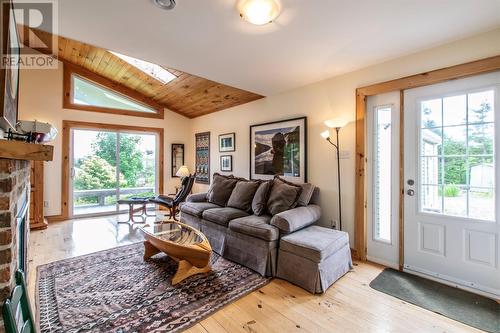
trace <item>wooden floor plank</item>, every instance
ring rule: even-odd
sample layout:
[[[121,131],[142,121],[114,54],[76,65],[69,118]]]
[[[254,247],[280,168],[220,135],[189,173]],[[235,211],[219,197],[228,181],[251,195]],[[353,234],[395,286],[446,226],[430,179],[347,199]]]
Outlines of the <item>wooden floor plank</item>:
[[[368,285],[384,268],[379,265],[363,262],[356,265],[353,270],[338,281],[323,295],[313,295],[300,288],[280,279],[273,279],[269,284],[250,294],[224,307],[186,331],[192,333],[207,333],[308,332],[410,332],[449,333],[481,332],[478,330],[372,289]],[[125,224],[117,224],[118,219],[127,219],[124,215],[107,217],[72,220],[50,224],[46,230],[34,231],[30,233],[28,288],[34,305],[36,267],[51,262],[142,241],[142,236],[137,226],[129,226]]]

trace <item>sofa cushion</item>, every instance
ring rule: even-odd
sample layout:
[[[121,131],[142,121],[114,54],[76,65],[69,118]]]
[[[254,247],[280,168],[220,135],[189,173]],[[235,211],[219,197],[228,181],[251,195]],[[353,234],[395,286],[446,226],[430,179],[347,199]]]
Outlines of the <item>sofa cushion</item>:
[[[308,183],[304,183],[299,185],[303,188],[297,202],[297,206],[307,206],[310,202],[316,187],[315,185]]]
[[[237,218],[248,216],[249,214],[241,210],[235,208],[227,207],[221,208],[216,208],[205,210],[202,215],[203,219],[220,225],[227,226],[230,221]]]
[[[276,176],[273,181],[267,203],[267,209],[270,214],[275,215],[279,213],[293,208],[297,206],[297,201],[300,195],[302,190],[301,186],[287,181],[283,179],[278,176]]]
[[[335,230],[318,226],[311,226],[301,230],[282,237],[280,241],[280,249],[311,260],[318,263],[335,253],[346,245],[349,246],[349,241],[348,234],[345,232]]]
[[[259,188],[260,182],[252,181],[238,181],[235,186],[227,203],[227,206],[239,209],[246,211],[250,211],[252,207],[252,201],[257,190]]]
[[[248,235],[262,239],[268,241],[273,241],[279,239],[279,229],[271,225],[270,224],[271,216],[264,215],[262,216],[253,215],[244,217],[232,220],[229,224],[229,229],[234,231],[240,233]]]
[[[211,203],[216,204],[220,206],[226,206],[228,200],[238,180],[231,176],[225,176],[215,173],[213,176],[213,180],[208,192],[207,197],[207,201]]]
[[[269,191],[272,183],[272,181],[265,181],[260,183],[260,185],[255,193],[254,197],[252,201],[252,210],[254,214],[259,216],[265,213],[266,209],[266,205],[268,198]]]
[[[202,217],[203,210],[204,211],[208,209],[217,208],[221,208],[218,205],[207,202],[184,202],[180,207],[181,212],[189,214],[194,216],[201,217]]]

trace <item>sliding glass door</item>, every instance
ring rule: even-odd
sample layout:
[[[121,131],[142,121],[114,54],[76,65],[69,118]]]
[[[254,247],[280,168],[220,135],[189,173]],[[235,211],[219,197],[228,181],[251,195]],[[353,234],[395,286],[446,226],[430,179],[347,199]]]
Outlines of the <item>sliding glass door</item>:
[[[118,205],[116,200],[134,197],[147,197],[152,196],[156,193],[158,177],[157,138],[156,134],[84,129],[72,129],[71,149],[72,153],[71,166],[72,216],[110,214],[127,209],[127,205]]]

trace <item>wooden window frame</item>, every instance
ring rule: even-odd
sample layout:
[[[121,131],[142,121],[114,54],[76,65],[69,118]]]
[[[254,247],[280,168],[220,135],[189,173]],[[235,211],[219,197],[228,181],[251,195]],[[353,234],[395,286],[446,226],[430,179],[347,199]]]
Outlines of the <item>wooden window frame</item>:
[[[149,118],[164,119],[164,106],[138,92],[90,71],[82,67],[70,64],[65,62],[63,66],[63,108],[84,111],[98,112],[112,114]],[[73,103],[73,75],[76,75],[87,81],[102,87],[113,91],[130,99],[135,102],[151,108],[156,111],[153,113],[94,106],[90,105],[84,105]]]
[[[356,154],[355,201],[355,248],[352,254],[362,261],[367,261],[367,191],[365,187],[366,181],[366,127],[365,122],[367,97],[400,90],[400,130],[399,147],[400,151],[399,178],[399,269],[403,270],[404,258],[404,227],[403,223],[404,215],[404,129],[404,91],[410,89],[439,83],[500,70],[500,55],[418,74],[363,87],[356,89]]]
[[[73,121],[63,120],[62,137],[62,167],[61,171],[62,175],[61,184],[61,214],[52,216],[47,216],[47,220],[50,222],[62,221],[71,218],[69,212],[69,204],[70,168],[70,151],[71,129],[75,128],[80,129],[100,129],[114,131],[128,131],[148,133],[153,133],[157,134],[159,139],[158,156],[158,167],[159,169],[157,189],[159,194],[164,193],[164,128],[144,127],[122,125]]]

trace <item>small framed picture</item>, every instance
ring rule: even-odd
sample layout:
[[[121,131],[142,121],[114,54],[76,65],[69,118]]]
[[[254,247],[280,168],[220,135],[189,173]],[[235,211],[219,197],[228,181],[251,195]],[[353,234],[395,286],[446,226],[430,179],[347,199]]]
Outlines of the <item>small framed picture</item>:
[[[220,170],[223,172],[231,172],[233,168],[232,167],[232,155],[224,155],[220,156]]]
[[[233,132],[234,133],[230,133],[219,135],[219,152],[234,152],[235,150],[235,133]]]

